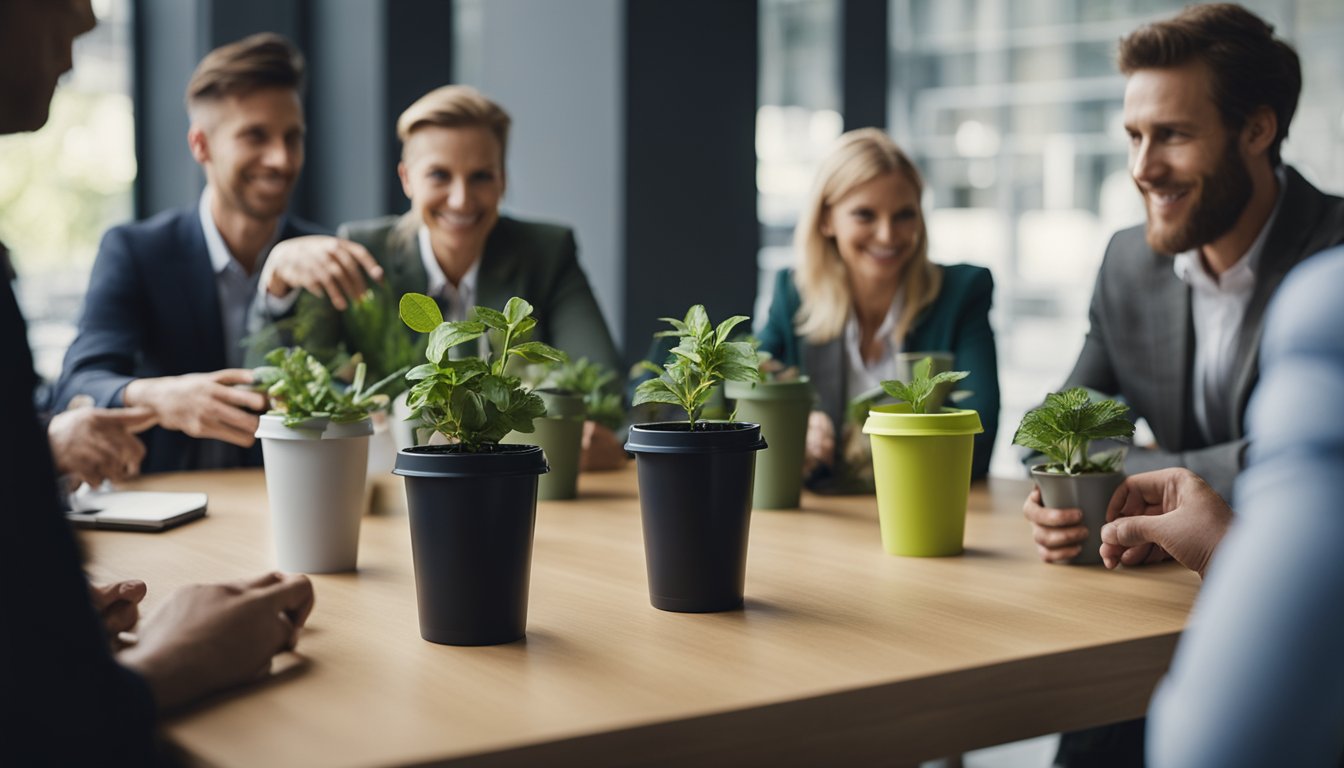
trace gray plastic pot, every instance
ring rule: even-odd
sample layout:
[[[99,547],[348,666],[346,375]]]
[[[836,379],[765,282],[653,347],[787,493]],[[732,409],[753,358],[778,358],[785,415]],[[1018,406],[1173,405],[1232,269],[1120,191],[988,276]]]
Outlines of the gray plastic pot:
[[[551,470],[540,477],[538,488],[538,500],[559,500],[574,499],[577,495],[577,481],[581,457],[583,428],[586,410],[582,396],[561,390],[542,389],[536,391],[546,405],[546,415],[534,420],[532,433],[511,432],[502,439],[502,444],[535,445],[542,449]]]
[[[1043,471],[1043,465],[1037,465],[1031,469],[1032,477],[1041,491],[1043,506],[1051,508],[1079,508],[1082,512],[1084,525],[1088,530],[1088,538],[1083,542],[1081,553],[1067,563],[1079,565],[1091,565],[1100,564],[1101,528],[1106,522],[1106,511],[1113,494],[1125,479],[1124,473],[1119,472],[1066,475]]]

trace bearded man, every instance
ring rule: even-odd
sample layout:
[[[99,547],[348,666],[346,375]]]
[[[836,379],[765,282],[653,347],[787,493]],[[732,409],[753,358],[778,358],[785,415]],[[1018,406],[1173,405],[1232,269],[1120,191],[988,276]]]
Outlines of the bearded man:
[[[1123,400],[1150,425],[1157,446],[1130,449],[1124,464],[1129,474],[1171,467],[1189,467],[1228,501],[1245,452],[1244,419],[1247,401],[1256,383],[1262,321],[1265,309],[1284,276],[1304,258],[1344,241],[1344,200],[1321,193],[1281,160],[1280,150],[1298,101],[1302,79],[1298,56],[1263,20],[1236,4],[1191,6],[1172,19],[1142,27],[1121,41],[1117,66],[1127,77],[1123,116],[1130,143],[1130,171],[1146,206],[1147,224],[1116,232],[1105,253],[1089,312],[1090,331],[1065,387],[1083,386]],[[1078,510],[1043,508],[1034,489],[1024,506],[1043,560],[1054,562],[1075,558],[1087,533]]]

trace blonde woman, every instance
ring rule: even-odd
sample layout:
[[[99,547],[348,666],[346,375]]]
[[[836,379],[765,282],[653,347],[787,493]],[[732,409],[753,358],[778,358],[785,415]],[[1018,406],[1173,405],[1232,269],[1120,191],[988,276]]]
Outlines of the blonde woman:
[[[385,281],[396,296],[412,291],[437,297],[446,319],[469,319],[475,306],[500,308],[512,296],[523,296],[536,307],[537,326],[533,337],[567,351],[573,359],[583,357],[619,371],[616,349],[577,257],[576,241],[571,228],[501,216],[500,205],[506,189],[505,160],[511,119],[503,108],[469,86],[451,85],[432,90],[408,107],[396,121],[403,152],[397,170],[411,209],[405,214],[341,225],[337,237],[315,237],[286,242],[272,253],[261,276],[261,290],[270,294],[272,303],[305,290],[326,307],[331,316],[312,325],[334,331],[343,328],[342,319],[334,315],[363,293],[369,280]],[[607,468],[624,463],[624,454],[611,431],[591,421],[585,426],[584,468]]]
[[[971,373],[958,387],[973,393],[958,405],[979,411],[985,432],[975,438],[973,477],[985,476],[998,424],[999,398],[995,342],[988,319],[994,282],[988,269],[967,265],[940,266],[929,262],[927,234],[921,203],[923,184],[919,172],[902,150],[883,132],[869,127],[844,134],[819,168],[808,203],[794,232],[798,268],[779,273],[767,322],[760,334],[762,348],[785,365],[798,366],[812,379],[820,401],[809,422],[807,449],[809,465],[817,468],[816,477],[845,478],[846,428],[852,432],[860,425],[846,423],[847,404],[897,375],[897,355],[903,351],[942,351],[954,354],[954,367]],[[858,462],[850,451],[849,470]]]

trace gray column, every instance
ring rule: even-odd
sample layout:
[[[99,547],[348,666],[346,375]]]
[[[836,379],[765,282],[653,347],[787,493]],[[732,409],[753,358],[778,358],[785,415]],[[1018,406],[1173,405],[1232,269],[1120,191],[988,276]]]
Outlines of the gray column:
[[[525,217],[562,223],[574,227],[579,245],[579,258],[619,347],[622,339],[624,256],[622,245],[623,198],[621,185],[623,88],[621,35],[623,10],[622,0],[490,0],[479,5],[480,38],[475,42],[468,82],[502,105],[513,117],[507,171],[506,211]]]

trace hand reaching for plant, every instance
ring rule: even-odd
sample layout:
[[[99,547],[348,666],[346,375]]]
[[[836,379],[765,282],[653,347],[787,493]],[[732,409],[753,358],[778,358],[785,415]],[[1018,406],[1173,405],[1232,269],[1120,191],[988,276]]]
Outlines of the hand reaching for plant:
[[[365,272],[372,280],[382,281],[384,271],[366,248],[355,242],[325,235],[313,235],[286,240],[276,245],[268,256],[260,278],[261,283],[272,296],[283,296],[294,289],[305,289],[316,296],[328,298],[337,310],[343,311],[366,291]]]
[[[154,409],[161,427],[183,432],[193,437],[218,439],[241,447],[250,447],[255,441],[254,435],[258,425],[258,413],[267,409],[267,399],[262,393],[232,386],[236,384],[253,384],[253,372],[247,369],[225,369],[219,371],[133,380],[124,388],[123,401],[126,406],[144,405]]]
[[[1128,477],[1112,498],[1107,510],[1107,523],[1102,529],[1102,558],[1107,568],[1145,564],[1172,557],[1202,578],[1215,550],[1231,524],[1233,513],[1222,498],[1199,476],[1187,469],[1173,468],[1144,473]]]

